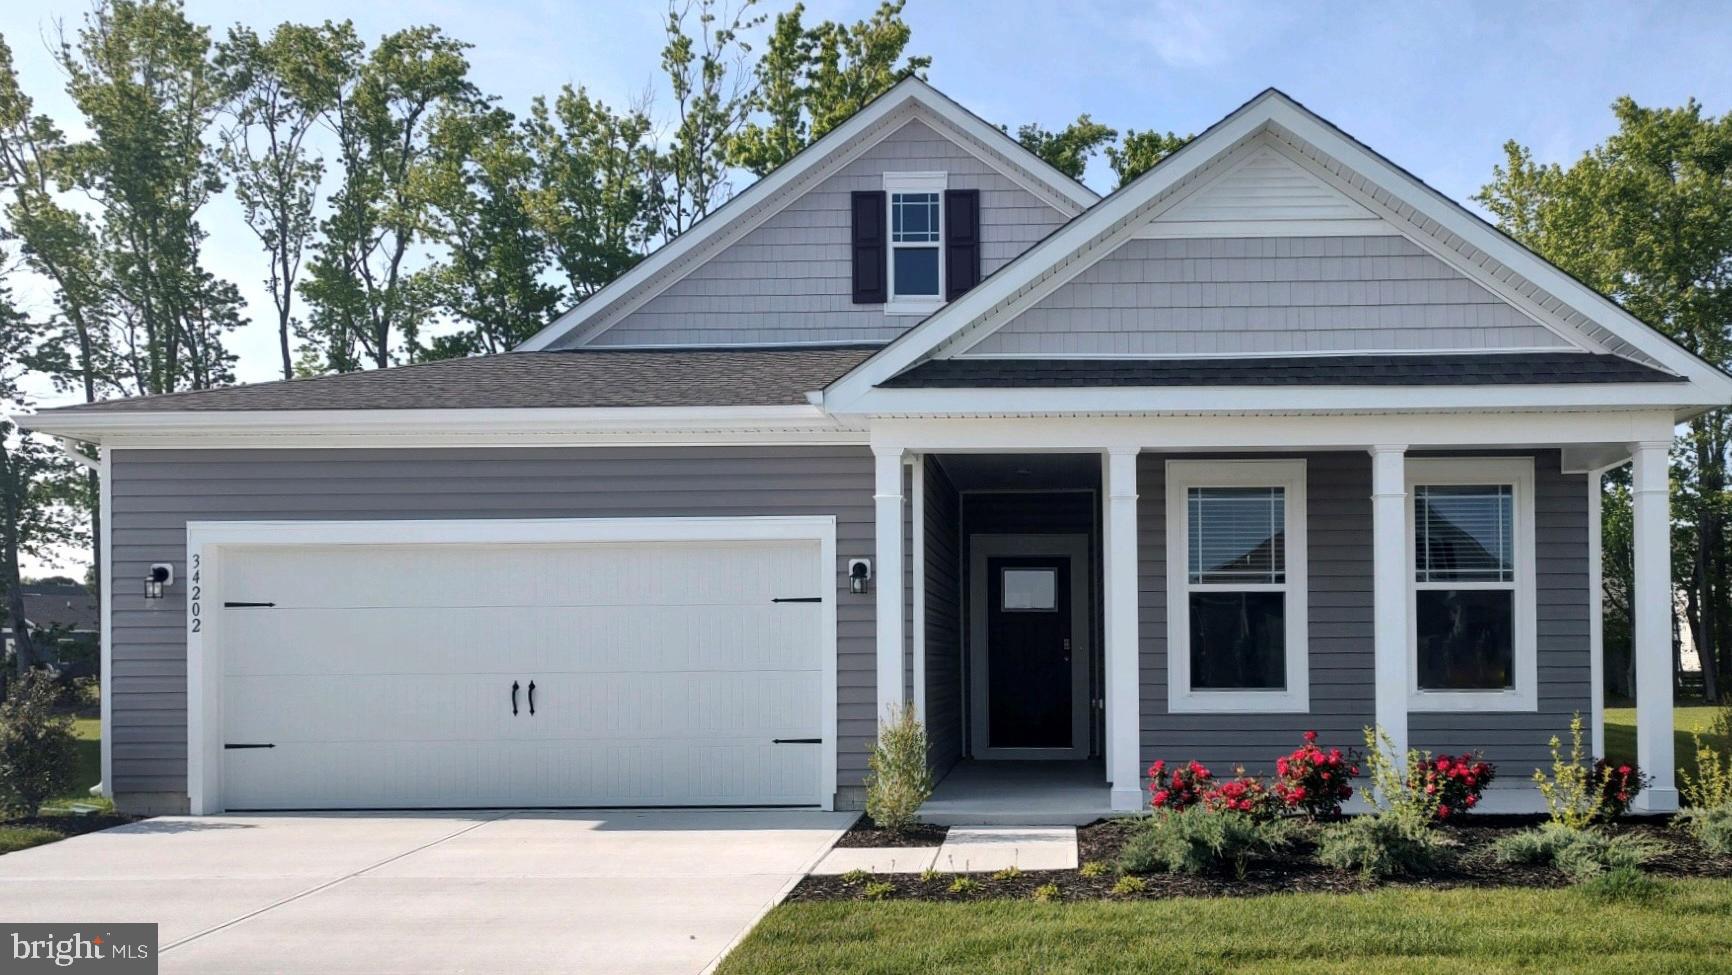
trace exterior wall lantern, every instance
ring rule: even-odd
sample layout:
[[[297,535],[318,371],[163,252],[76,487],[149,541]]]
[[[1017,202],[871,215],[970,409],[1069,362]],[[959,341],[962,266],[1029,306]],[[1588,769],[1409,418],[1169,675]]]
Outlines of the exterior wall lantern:
[[[872,565],[870,559],[860,558],[849,559],[848,570],[850,593],[855,594],[866,594],[869,588],[868,584],[872,576]]]
[[[161,563],[152,565],[144,581],[144,595],[146,599],[159,599],[163,598],[165,586],[172,585],[174,574],[172,565]]]

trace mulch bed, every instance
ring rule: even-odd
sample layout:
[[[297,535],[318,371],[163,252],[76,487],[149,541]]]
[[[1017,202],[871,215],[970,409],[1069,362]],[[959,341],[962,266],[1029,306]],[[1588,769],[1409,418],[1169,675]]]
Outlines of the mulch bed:
[[[107,829],[135,822],[138,817],[113,813],[91,813],[86,815],[54,814],[0,819],[0,826],[24,829],[38,828],[58,832],[68,837]]]
[[[872,848],[929,847],[942,845],[948,833],[948,826],[918,824],[906,831],[894,832],[881,828],[867,816],[862,816],[848,832],[835,844],[837,848]]]
[[[1242,880],[1231,873],[1198,876],[1158,873],[1141,875],[1146,888],[1139,894],[1119,895],[1111,892],[1120,877],[1115,866],[1121,849],[1136,824],[1128,820],[1105,820],[1078,829],[1079,862],[1102,861],[1110,868],[1098,877],[1087,877],[1077,870],[1024,872],[1000,879],[991,874],[968,874],[979,886],[969,893],[951,893],[948,888],[955,875],[945,872],[925,881],[918,875],[874,875],[870,881],[893,885],[889,898],[940,901],[1029,898],[1042,884],[1056,884],[1060,901],[1150,899],[1186,896],[1244,896],[1288,892],[1355,892],[1384,887],[1419,889],[1522,887],[1552,888],[1569,886],[1569,880],[1555,868],[1498,864],[1491,856],[1491,845],[1497,838],[1540,824],[1542,817],[1483,816],[1438,827],[1456,844],[1449,864],[1431,876],[1378,882],[1319,864],[1313,843],[1297,842],[1284,857],[1252,861]],[[1641,834],[1663,841],[1669,850],[1648,864],[1645,871],[1659,877],[1732,877],[1732,857],[1708,855],[1692,838],[1662,818],[1623,821],[1608,827],[1612,832]],[[830,876],[807,876],[790,895],[790,901],[863,900],[866,880]]]

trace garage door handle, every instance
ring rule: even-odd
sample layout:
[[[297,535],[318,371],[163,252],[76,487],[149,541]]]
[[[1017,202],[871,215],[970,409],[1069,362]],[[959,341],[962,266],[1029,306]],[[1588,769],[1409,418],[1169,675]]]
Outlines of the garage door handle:
[[[533,680],[528,684],[527,693],[529,712],[532,716],[536,713],[535,706],[535,693],[536,685]]]
[[[514,716],[518,714],[518,702],[519,684],[515,679],[511,687],[511,699],[512,713]]]

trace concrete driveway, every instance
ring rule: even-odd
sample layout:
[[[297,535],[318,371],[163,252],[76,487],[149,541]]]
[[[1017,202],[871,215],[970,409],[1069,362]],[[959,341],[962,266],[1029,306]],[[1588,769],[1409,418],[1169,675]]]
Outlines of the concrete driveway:
[[[698,973],[713,965],[834,842],[854,814],[766,811],[501,812],[265,815],[154,819],[0,857],[0,921],[158,922],[164,973],[306,972],[311,973],[545,972]]]

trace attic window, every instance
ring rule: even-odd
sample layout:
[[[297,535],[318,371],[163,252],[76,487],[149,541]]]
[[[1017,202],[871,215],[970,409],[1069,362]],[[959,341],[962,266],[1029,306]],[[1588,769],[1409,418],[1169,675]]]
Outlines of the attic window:
[[[889,211],[890,249],[887,314],[924,314],[933,311],[942,303],[944,293],[943,226],[943,204],[948,175],[942,173],[885,173],[884,183]]]

